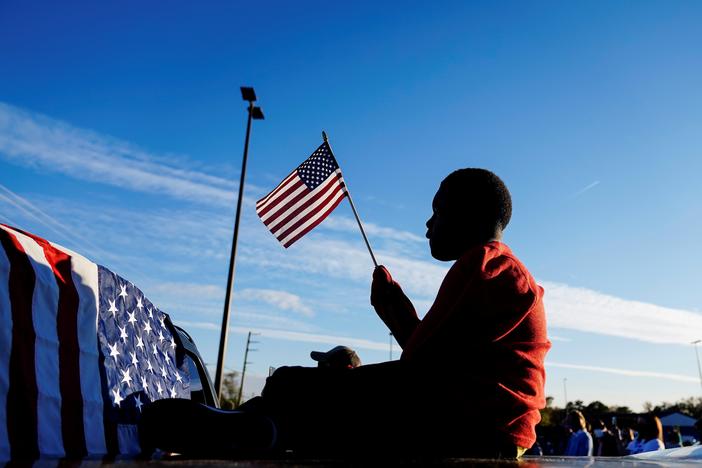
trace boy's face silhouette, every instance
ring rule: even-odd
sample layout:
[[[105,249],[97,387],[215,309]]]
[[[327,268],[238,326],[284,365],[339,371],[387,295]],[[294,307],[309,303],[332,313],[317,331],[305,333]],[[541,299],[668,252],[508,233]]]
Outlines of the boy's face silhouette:
[[[452,198],[450,191],[442,184],[434,197],[432,205],[433,213],[430,219],[426,222],[427,230],[426,236],[429,240],[431,254],[435,259],[443,261],[451,261],[456,260],[464,253],[471,248],[494,239],[498,241],[501,237],[501,230],[493,228],[488,228],[477,213],[475,207],[471,204],[480,203],[479,199],[469,201]]]
[[[431,254],[435,259],[443,261],[449,261],[458,259],[465,250],[470,247],[468,240],[472,237],[468,235],[467,219],[460,215],[451,201],[443,187],[440,187],[435,196],[432,205],[433,213],[429,220],[426,222],[427,230],[426,236],[429,240]]]

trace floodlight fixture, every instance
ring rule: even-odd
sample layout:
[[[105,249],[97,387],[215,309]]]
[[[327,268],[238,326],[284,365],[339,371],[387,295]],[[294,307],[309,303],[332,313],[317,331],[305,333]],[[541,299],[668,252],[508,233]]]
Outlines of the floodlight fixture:
[[[251,113],[252,119],[257,120],[263,120],[264,116],[260,107],[252,107],[251,109]]]
[[[253,102],[257,100],[255,92],[253,87],[242,87],[244,86],[240,87],[242,96],[242,99],[246,101]]]

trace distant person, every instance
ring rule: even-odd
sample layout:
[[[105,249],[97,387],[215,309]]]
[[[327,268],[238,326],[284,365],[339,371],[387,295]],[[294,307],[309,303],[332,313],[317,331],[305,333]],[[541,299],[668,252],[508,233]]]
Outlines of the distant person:
[[[665,432],[664,443],[666,449],[675,448],[679,448],[683,446],[683,441],[681,433],[680,428],[676,426],[676,427],[669,429]]]
[[[633,444],[630,444],[630,454],[634,454],[653,451],[664,450],[662,423],[661,425],[660,418],[650,413],[640,415],[637,419],[636,428],[638,435]]]
[[[318,363],[318,367],[323,367],[341,369],[350,369],[358,367],[362,364],[360,359],[354,350],[345,346],[337,346],[326,352],[312,351],[309,356]]]
[[[565,426],[572,431],[564,456],[593,456],[593,440],[586,428],[587,424],[583,414],[577,410],[571,410],[566,417]]]
[[[618,443],[619,443],[617,435],[608,428],[607,428],[603,420],[597,420],[593,426],[593,431],[595,446],[593,454],[596,456],[619,456],[620,452],[618,448]]]
[[[493,458],[517,458],[536,441],[535,425],[540,421],[539,409],[544,408],[544,358],[550,346],[546,331],[543,291],[523,264],[501,240],[512,213],[511,197],[504,183],[492,172],[482,169],[461,169],[444,178],[432,202],[433,214],[426,223],[431,255],[437,260],[454,262],[442,282],[433,306],[420,321],[411,302],[385,267],[379,266],[373,273],[370,303],[404,349],[400,360],[356,367],[345,371],[323,367],[282,367],[269,377],[260,399],[250,407],[272,418],[278,429],[277,450],[292,450],[297,456],[367,456],[382,457],[467,456]],[[227,429],[216,424],[212,431]]]

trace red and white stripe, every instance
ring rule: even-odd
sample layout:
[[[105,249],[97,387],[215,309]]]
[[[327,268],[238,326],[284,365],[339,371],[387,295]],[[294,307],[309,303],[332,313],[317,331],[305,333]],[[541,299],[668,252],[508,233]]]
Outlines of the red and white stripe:
[[[313,190],[309,190],[295,170],[287,177],[269,194],[257,202],[256,211],[262,221],[283,246],[287,248],[324,220],[345,197],[347,192],[341,171],[337,169],[323,182]]]
[[[109,453],[103,416],[103,399],[101,391],[97,337],[98,297],[97,266],[83,257],[43,239],[0,224],[0,459],[33,457],[40,456],[72,458]]]

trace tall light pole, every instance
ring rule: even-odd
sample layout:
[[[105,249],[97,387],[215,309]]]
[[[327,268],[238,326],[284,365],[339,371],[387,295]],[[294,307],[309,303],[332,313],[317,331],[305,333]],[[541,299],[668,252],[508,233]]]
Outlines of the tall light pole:
[[[700,359],[698,349],[698,345],[702,340],[697,340],[690,343],[694,345],[697,362],[698,372],[700,380],[700,384],[702,388],[702,368],[700,364]]]
[[[227,283],[220,339],[216,372],[214,386],[219,399],[221,396],[221,390],[225,355],[227,342],[231,300],[235,268],[235,261],[239,226],[244,187],[251,127],[252,120],[263,120],[264,116],[260,107],[255,107],[256,95],[253,87],[241,87],[241,92],[243,100],[248,101],[248,117],[243,157],[234,227]]]

